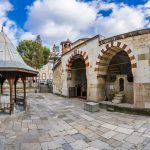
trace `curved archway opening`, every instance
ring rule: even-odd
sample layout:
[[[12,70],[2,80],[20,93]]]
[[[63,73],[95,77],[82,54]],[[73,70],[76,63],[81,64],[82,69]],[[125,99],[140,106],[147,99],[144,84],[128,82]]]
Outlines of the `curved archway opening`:
[[[3,83],[3,88],[2,86],[3,90],[2,88],[1,99],[1,103],[10,103],[10,87],[9,83],[7,79],[5,79],[5,81]]]
[[[69,91],[69,97],[79,97],[85,99],[86,99],[87,95],[87,82],[86,71],[86,67],[85,62],[82,56],[77,56],[72,59],[72,62],[70,66],[70,75],[71,73],[69,80],[68,79]]]
[[[122,94],[122,99],[117,103],[123,103],[121,102],[130,103],[134,103],[134,96],[133,85],[134,79],[133,72],[136,67],[136,63],[135,58],[131,50],[130,49],[126,50],[123,49],[123,48],[112,46],[113,47],[109,47],[105,50],[106,51],[102,50],[100,55],[98,56],[99,60],[100,61],[95,64],[99,66],[94,70],[98,73],[97,74],[99,87],[102,87],[99,91],[100,98],[106,100],[114,102],[113,101],[113,100],[119,98],[117,99],[121,99],[116,96],[121,96]],[[121,84],[119,80],[120,80],[122,77],[123,81]],[[131,63],[132,61],[132,65]]]
[[[132,72],[130,59],[128,55],[125,51],[121,51],[119,52],[112,57],[109,63],[107,73],[107,80],[114,81],[116,80],[117,75],[127,75],[127,78],[128,82],[133,82],[133,76]]]

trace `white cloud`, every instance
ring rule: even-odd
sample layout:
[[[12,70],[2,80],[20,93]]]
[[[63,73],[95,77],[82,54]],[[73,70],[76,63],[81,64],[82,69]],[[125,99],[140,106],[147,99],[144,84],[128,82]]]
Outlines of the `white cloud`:
[[[146,18],[150,16],[150,0],[143,5],[131,6],[126,5],[123,3],[119,3],[107,2],[103,0],[96,0],[92,2],[88,3],[77,0],[36,0],[32,6],[28,6],[28,19],[25,26],[29,30],[31,35],[34,34],[40,34],[44,40],[46,44],[51,44],[58,43],[62,40],[69,38],[72,40],[86,36],[89,36],[97,34],[101,34],[105,36],[111,36],[142,28],[150,27],[150,21]],[[105,11],[112,10],[108,16],[104,16],[103,14],[99,13],[101,10]],[[28,34],[25,35],[28,37]]]
[[[55,42],[59,42],[68,38],[74,39],[83,35],[80,34],[90,29],[95,21],[96,17],[96,13],[97,13],[95,8],[90,6],[86,3],[74,0],[36,0],[33,4],[32,6],[28,7],[28,19],[26,24],[26,28],[33,32],[35,34],[39,34],[45,39],[47,38],[51,43]]]
[[[22,33],[22,34],[20,38],[20,41],[25,40],[35,40],[36,39],[36,35],[34,35],[30,32],[26,32]]]
[[[17,28],[16,23],[10,20],[7,16],[7,14],[8,12],[13,10],[13,7],[8,0],[1,0],[0,3],[0,29],[2,25],[3,24],[5,23],[4,31],[15,45],[17,44],[16,35],[17,31],[18,32]]]
[[[108,3],[110,4],[104,3],[101,4],[103,5],[99,4],[100,11],[101,10],[112,10],[112,14],[111,12],[109,16],[102,16],[102,15],[96,20],[95,29],[97,33],[100,33],[106,36],[111,36],[135,30],[143,28],[148,27],[149,22],[146,18],[148,14],[149,3],[146,4],[141,7],[142,6],[135,6],[137,7],[129,6],[128,6],[122,3],[123,4]]]

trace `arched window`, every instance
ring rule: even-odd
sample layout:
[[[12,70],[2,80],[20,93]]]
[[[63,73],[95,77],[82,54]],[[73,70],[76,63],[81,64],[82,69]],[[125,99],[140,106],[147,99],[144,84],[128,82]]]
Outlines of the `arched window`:
[[[120,91],[124,91],[124,79],[120,78],[119,81],[119,85]]]

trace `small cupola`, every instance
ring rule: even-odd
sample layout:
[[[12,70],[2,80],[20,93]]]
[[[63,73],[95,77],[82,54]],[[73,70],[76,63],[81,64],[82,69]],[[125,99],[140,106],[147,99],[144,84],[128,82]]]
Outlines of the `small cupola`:
[[[71,49],[72,43],[68,38],[66,41],[61,42],[61,44],[60,44],[62,47],[62,56],[64,54]]]

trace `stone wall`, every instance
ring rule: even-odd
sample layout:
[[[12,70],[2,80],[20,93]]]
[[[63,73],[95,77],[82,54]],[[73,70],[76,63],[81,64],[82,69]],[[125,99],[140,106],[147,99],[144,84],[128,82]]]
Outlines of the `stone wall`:
[[[142,83],[144,84],[139,83],[135,83],[134,86],[134,94],[135,100],[134,98],[135,102],[135,106],[139,108],[150,108],[150,83]]]
[[[105,94],[105,83],[104,79],[100,75],[99,67],[101,64],[99,63],[107,50],[109,53],[109,48],[114,47],[118,48],[118,49],[126,51],[130,59],[132,68],[132,71],[134,79],[133,87],[134,101],[135,106],[140,107],[147,107],[149,102],[148,99],[150,99],[149,89],[147,87],[150,83],[150,32],[143,34],[143,30],[137,34],[133,33],[126,34],[129,36],[123,35],[121,35],[116,38],[116,37],[103,40],[99,42],[99,37],[97,36],[87,41],[89,42],[84,42],[80,45],[72,49],[64,55],[62,56],[61,61],[62,73],[60,73],[60,69],[59,67],[54,70],[56,76],[58,71],[61,75],[62,76],[57,77],[59,81],[55,81],[54,86],[55,86],[54,93],[57,91],[58,93],[62,93],[62,95],[68,96],[68,82],[67,78],[68,74],[67,69],[67,65],[72,56],[73,56],[77,53],[78,54],[82,54],[82,56],[85,52],[87,57],[86,62],[86,64],[88,64],[86,68],[87,84],[87,100],[95,101],[104,100],[106,95]],[[104,55],[108,58],[106,59],[111,59],[111,57]],[[139,98],[139,92],[140,94],[140,95],[143,98]],[[108,68],[104,68],[105,71]]]
[[[116,81],[114,82],[107,82],[106,85],[105,90],[106,88],[106,94],[110,101],[112,97],[111,96],[120,92],[119,85],[119,80],[121,77],[124,81],[124,90],[123,92],[125,95],[123,102],[132,104],[134,103],[133,99],[134,101],[133,88],[133,84],[132,82],[128,82],[127,77],[126,75],[118,75]]]
[[[54,73],[53,74],[53,93],[55,94],[62,95],[62,84],[61,83],[63,79],[61,79],[62,71],[62,64],[60,63],[55,69]]]

